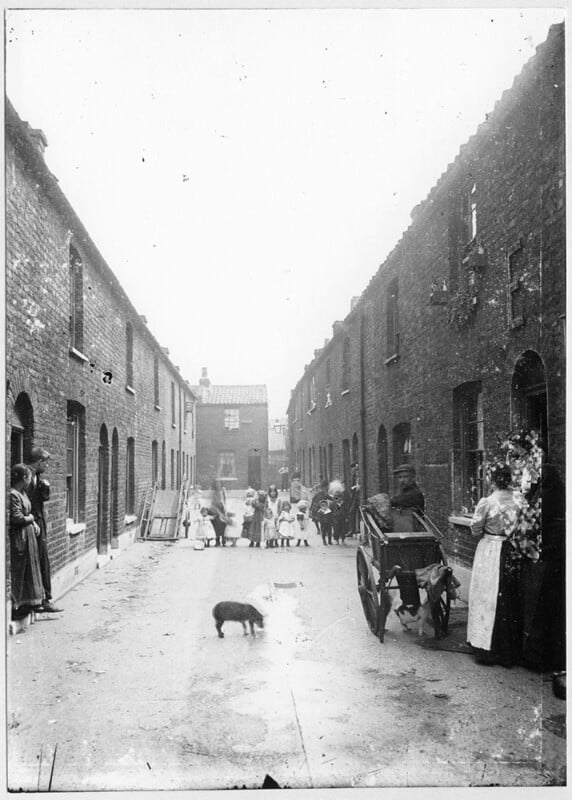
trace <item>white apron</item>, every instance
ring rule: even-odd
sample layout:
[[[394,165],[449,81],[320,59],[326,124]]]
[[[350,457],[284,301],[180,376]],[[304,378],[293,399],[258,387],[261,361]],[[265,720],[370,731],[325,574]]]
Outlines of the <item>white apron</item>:
[[[492,636],[496,612],[499,583],[501,549],[506,537],[485,533],[476,548],[472,571],[469,593],[469,611],[467,631],[467,641],[474,647],[486,650],[491,650]]]

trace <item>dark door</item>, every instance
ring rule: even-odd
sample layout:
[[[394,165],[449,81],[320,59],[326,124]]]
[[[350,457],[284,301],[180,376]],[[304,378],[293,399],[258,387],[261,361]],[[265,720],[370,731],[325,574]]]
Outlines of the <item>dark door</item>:
[[[261,455],[248,455],[248,485],[256,490],[261,488]]]
[[[109,536],[109,448],[105,445],[100,445],[99,450],[98,479],[97,531],[97,552],[104,555],[107,551],[107,547]]]

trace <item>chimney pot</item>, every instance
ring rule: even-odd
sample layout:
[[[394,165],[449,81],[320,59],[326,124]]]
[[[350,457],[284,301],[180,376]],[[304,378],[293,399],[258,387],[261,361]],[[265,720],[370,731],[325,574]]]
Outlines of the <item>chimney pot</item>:
[[[208,388],[211,384],[209,377],[208,379],[207,368],[203,366],[202,370],[201,379],[200,377],[199,385],[203,386]]]

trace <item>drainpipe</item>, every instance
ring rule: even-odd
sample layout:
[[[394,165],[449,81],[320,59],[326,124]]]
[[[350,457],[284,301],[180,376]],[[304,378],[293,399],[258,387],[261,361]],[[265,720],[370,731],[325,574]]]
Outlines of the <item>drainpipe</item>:
[[[366,414],[365,397],[364,342],[365,312],[362,310],[360,317],[360,336],[359,340],[360,346],[359,358],[360,368],[360,422],[361,440],[362,444],[361,451],[362,455],[360,473],[361,499],[367,498],[367,457],[366,434]]]

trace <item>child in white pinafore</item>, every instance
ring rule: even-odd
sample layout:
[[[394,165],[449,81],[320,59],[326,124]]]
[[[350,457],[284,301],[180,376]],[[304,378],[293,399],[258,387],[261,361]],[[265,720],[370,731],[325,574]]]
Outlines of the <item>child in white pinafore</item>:
[[[284,541],[289,548],[290,545],[290,540],[294,538],[294,529],[295,517],[291,509],[291,505],[288,501],[284,501],[282,505],[282,509],[277,519],[279,539],[280,539],[280,546],[284,548]]]
[[[301,541],[304,540],[305,546],[309,546],[308,539],[307,540],[309,523],[308,508],[308,502],[302,499],[297,505],[296,518],[297,538],[297,542],[296,546],[300,546]]]
[[[276,522],[272,509],[267,507],[263,512],[262,535],[266,548],[273,548],[275,545],[277,535]]]
[[[210,541],[215,538],[215,532],[211,521],[212,517],[209,513],[208,508],[203,506],[200,510],[200,515],[195,522],[196,526],[194,540],[195,540],[194,549],[199,550],[210,546]]]

